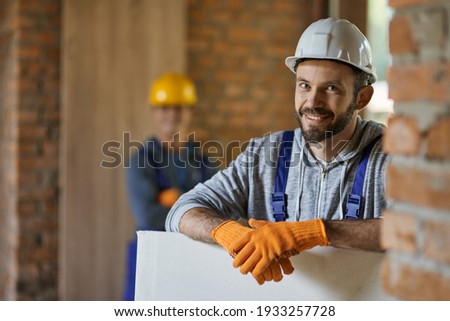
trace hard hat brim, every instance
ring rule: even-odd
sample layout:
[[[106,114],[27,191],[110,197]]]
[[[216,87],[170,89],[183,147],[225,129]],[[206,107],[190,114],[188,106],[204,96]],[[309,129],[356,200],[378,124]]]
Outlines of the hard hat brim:
[[[352,66],[360,70],[369,74],[369,83],[372,84],[377,81],[377,76],[375,75],[371,72],[367,70],[362,69],[361,67],[355,64],[353,64],[345,60],[340,59],[336,58],[334,59],[331,57],[324,58],[322,57],[306,56],[300,57],[294,56],[290,56],[285,59],[285,65],[295,74],[296,72],[294,68],[296,63],[298,59],[308,59],[325,60],[329,60],[339,62],[347,65]]]

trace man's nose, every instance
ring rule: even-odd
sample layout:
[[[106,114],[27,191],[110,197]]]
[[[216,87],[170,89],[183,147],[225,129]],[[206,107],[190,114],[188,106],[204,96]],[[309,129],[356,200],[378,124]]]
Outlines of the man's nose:
[[[305,106],[312,108],[320,108],[325,106],[324,100],[324,96],[322,92],[316,89],[312,89],[314,90],[310,90],[307,94],[307,98],[305,104]]]

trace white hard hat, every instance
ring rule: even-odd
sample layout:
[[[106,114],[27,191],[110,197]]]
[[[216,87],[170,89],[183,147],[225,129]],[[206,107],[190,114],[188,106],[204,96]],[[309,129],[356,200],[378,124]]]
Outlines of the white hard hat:
[[[294,56],[287,57],[285,61],[286,66],[295,73],[294,68],[297,60],[309,58],[316,59],[327,59],[341,61],[351,65],[369,74],[369,83],[371,84],[375,82],[377,78],[376,71],[373,62],[371,47],[367,39],[364,35],[355,25],[344,19],[331,18],[321,19],[311,24],[302,34],[298,42]]]

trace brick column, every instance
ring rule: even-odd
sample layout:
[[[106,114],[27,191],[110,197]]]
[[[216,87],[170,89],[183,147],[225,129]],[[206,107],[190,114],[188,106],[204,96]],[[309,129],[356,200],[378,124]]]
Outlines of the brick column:
[[[0,299],[21,300],[57,300],[58,198],[58,153],[59,131],[60,0],[11,0],[1,2],[0,7],[3,17],[0,17],[2,35],[0,39],[1,57],[1,89],[0,96],[2,117],[0,143],[2,154],[0,184],[1,188],[0,241]]]
[[[393,57],[393,64],[388,73],[389,95],[395,102],[395,115],[390,119],[384,141],[385,151],[393,155],[393,160],[388,169],[387,186],[387,193],[390,203],[389,209],[384,213],[382,241],[387,250],[387,257],[383,264],[383,286],[387,292],[402,299],[415,300],[450,300],[450,61],[450,28],[449,19],[450,5],[449,1],[413,0],[390,0],[389,5],[395,9],[395,13],[390,23],[390,51]]]
[[[17,242],[17,217],[16,213],[17,195],[16,191],[17,189],[17,127],[15,106],[17,105],[17,69],[16,48],[14,45],[15,40],[14,15],[17,10],[17,3],[10,1],[4,1],[0,3],[0,151],[1,155],[0,160],[0,270],[0,300],[14,300],[16,296],[15,288],[17,267],[15,257]]]

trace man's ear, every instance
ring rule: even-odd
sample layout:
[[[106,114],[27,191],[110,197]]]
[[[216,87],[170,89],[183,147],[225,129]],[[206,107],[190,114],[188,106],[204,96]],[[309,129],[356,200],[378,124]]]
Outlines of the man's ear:
[[[357,97],[356,108],[357,110],[361,110],[365,107],[367,106],[367,105],[370,101],[374,92],[373,86],[369,85],[360,89],[360,90]]]

